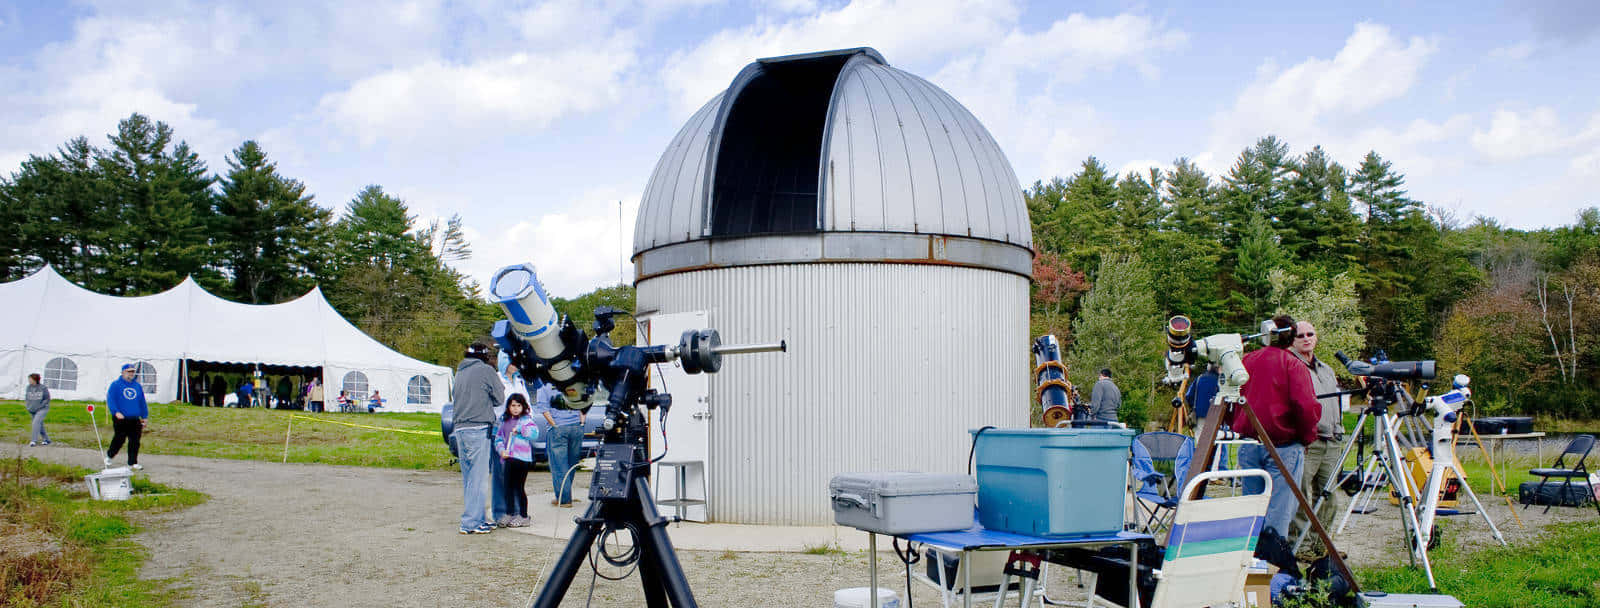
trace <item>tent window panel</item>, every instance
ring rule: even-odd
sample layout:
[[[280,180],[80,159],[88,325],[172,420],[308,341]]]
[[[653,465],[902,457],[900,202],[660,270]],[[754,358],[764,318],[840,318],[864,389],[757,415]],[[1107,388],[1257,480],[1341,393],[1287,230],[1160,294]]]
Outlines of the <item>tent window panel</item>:
[[[64,390],[76,390],[78,374],[78,365],[68,358],[58,357],[49,360],[46,364],[42,378],[42,384],[49,389]]]
[[[421,375],[415,375],[408,382],[407,397],[406,402],[409,404],[431,404],[431,384],[428,379]]]
[[[155,367],[150,363],[141,361],[135,364],[135,381],[142,385],[143,389],[146,394],[155,394],[158,388],[157,379],[157,373]]]
[[[345,392],[348,399],[362,401],[366,400],[368,396],[368,378],[364,373],[357,371],[350,371],[343,377],[341,389]]]

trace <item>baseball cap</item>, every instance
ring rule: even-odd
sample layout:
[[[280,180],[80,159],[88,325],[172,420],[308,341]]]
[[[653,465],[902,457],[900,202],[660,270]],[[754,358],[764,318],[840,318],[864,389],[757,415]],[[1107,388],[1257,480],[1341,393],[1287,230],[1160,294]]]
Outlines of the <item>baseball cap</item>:
[[[136,365],[132,363],[127,363],[122,366],[121,369],[123,371],[137,370]]]

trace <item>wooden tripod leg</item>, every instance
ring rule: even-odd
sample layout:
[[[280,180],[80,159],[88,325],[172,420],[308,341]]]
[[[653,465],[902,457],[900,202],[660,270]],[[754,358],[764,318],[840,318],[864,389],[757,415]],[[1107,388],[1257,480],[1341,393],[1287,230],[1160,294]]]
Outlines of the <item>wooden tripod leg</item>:
[[[1188,483],[1197,475],[1209,469],[1216,449],[1215,439],[1222,419],[1230,408],[1230,403],[1224,400],[1213,405],[1202,423],[1201,428],[1197,441],[1196,449],[1186,476],[1178,487],[1183,488],[1188,487]],[[1203,498],[1205,490],[1205,486],[1199,486],[1188,499],[1193,500]]]
[[[1508,510],[1512,513],[1520,528],[1527,529],[1509,496],[1509,489],[1499,475],[1492,457],[1486,448],[1475,428],[1467,417],[1462,417],[1462,421],[1470,430],[1480,450],[1484,455],[1491,477],[1492,483],[1500,486],[1501,494],[1508,506]],[[1462,478],[1461,483],[1466,484],[1466,480]]]
[[[1353,594],[1359,594],[1360,590],[1357,582],[1342,557],[1301,491],[1297,480],[1291,480],[1286,484],[1298,503],[1300,512],[1305,515],[1311,527],[1320,538],[1339,571],[1349,583]],[[1241,406],[1252,424],[1263,447],[1270,456],[1280,472],[1287,474],[1288,470],[1267,434],[1263,426],[1247,402],[1237,404],[1237,408]]]

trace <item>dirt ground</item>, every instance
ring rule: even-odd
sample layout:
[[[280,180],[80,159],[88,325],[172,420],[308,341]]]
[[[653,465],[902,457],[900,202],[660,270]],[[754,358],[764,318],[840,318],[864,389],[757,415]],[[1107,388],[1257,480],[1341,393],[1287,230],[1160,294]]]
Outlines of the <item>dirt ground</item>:
[[[540,576],[558,555],[563,541],[518,530],[466,537],[456,533],[461,502],[459,474],[148,455],[140,457],[151,480],[204,492],[212,498],[204,504],[178,512],[144,516],[138,540],[151,550],[143,575],[187,590],[187,606],[527,606],[541,583]],[[834,590],[867,585],[865,552],[813,554],[679,551],[687,577],[701,606],[831,607]],[[1398,511],[1386,507],[1374,515],[1358,515],[1337,542],[1355,566],[1404,563]],[[1540,527],[1554,521],[1597,520],[1594,511],[1568,508],[1518,510],[1528,529],[1519,528],[1502,499],[1483,497],[1489,512],[1513,546],[1528,541]],[[622,581],[595,580],[590,602],[591,570],[583,567],[562,606],[643,606],[636,575]],[[1445,541],[1484,547],[1493,541],[1479,516],[1445,518]],[[28,456],[92,467],[98,459],[94,451],[62,447],[24,448],[9,445],[3,452],[25,449]],[[883,542],[878,562],[884,585],[904,594],[904,567]],[[1058,570],[1050,584],[1052,599],[1081,598],[1073,577]],[[529,477],[530,501],[550,501],[551,477],[541,471]],[[914,603],[934,607],[940,600],[929,586],[917,584]],[[586,496],[587,479],[582,479],[575,495]]]

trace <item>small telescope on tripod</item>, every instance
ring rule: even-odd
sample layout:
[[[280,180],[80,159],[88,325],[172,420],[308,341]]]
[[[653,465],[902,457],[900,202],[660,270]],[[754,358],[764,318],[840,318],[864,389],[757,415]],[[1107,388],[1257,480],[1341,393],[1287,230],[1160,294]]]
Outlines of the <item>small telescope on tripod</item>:
[[[647,387],[648,365],[677,362],[690,374],[719,372],[723,356],[786,351],[786,342],[725,346],[714,328],[684,331],[677,345],[613,346],[608,335],[615,327],[613,316],[629,314],[603,305],[594,311],[593,339],[554,309],[531,264],[504,267],[494,275],[488,291],[508,317],[496,323],[490,334],[524,375],[553,384],[561,393],[554,406],[581,410],[603,402],[607,409],[586,512],[575,520],[578,525],[532,606],[539,608],[557,607],[596,540],[600,541],[599,556],[615,567],[637,565],[648,607],[688,608],[697,606],[664,526],[676,519],[659,516],[649,488],[648,426],[649,412],[658,410],[663,421],[671,407],[671,395]],[[622,554],[611,554],[607,540],[624,529],[631,535]]]

